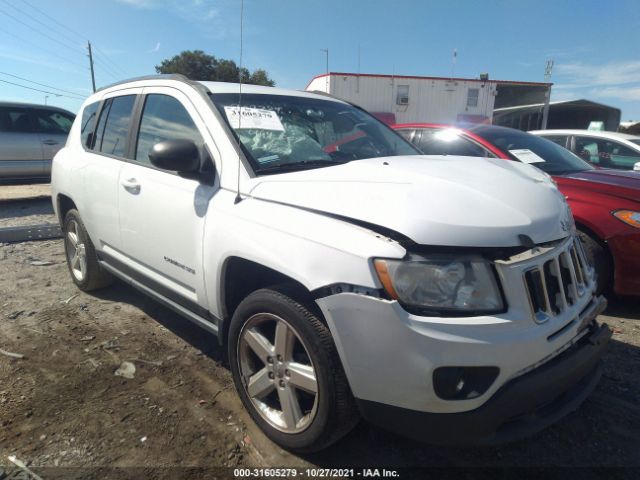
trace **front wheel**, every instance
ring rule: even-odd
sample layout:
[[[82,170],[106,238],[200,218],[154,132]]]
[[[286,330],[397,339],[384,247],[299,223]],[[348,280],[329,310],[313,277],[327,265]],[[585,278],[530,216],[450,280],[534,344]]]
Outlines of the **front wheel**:
[[[264,289],[252,293],[238,306],[231,321],[229,333],[229,359],[234,382],[245,407],[259,427],[276,443],[292,451],[309,452],[321,450],[348,433],[357,422],[359,416],[330,333],[326,325],[309,309],[289,296],[274,290]]]

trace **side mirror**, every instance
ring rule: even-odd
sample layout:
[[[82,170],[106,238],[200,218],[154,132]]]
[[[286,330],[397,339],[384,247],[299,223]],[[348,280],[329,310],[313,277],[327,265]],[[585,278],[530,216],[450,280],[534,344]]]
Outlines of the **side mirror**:
[[[639,171],[640,173],[640,162],[638,162],[634,164],[634,168],[632,169],[635,171]]]
[[[200,152],[193,140],[180,139],[158,142],[154,145],[149,153],[149,159],[152,165],[162,169],[174,171],[180,173],[188,174],[197,173],[200,168]]]

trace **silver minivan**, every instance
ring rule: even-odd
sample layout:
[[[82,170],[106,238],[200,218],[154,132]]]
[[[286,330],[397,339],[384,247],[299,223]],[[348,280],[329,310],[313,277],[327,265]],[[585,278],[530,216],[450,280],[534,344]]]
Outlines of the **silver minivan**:
[[[65,143],[67,136],[75,117],[72,113],[56,107],[32,104],[0,102],[0,181],[11,180],[46,180],[50,179],[52,158]]]

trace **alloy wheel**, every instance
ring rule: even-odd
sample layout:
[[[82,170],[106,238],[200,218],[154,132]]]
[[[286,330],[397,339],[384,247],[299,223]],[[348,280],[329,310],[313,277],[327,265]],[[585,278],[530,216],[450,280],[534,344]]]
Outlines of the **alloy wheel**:
[[[76,220],[74,219],[68,221],[65,242],[66,240],[66,247],[67,259],[69,263],[71,271],[77,281],[82,282],[86,275],[87,267],[86,248],[80,237],[79,232],[80,228]]]
[[[273,427],[285,433],[298,433],[306,429],[312,422],[317,412],[318,400],[318,384],[315,369],[307,348],[293,327],[283,319],[271,313],[260,313],[252,316],[245,324],[240,334],[238,345],[238,365],[245,391],[259,415]]]

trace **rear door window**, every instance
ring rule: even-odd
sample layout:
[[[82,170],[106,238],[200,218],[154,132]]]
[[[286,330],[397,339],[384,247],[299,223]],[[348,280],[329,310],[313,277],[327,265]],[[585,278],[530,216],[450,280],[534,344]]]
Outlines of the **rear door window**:
[[[633,170],[635,163],[640,162],[640,153],[618,142],[605,139],[589,137],[576,137],[575,142],[575,153],[585,160],[605,168]]]
[[[635,164],[640,161],[640,152],[634,150],[621,143],[614,141],[606,141],[604,148],[610,160],[610,168],[629,170],[633,170]]]
[[[104,107],[103,107],[96,134],[96,141],[94,145],[94,149],[103,153],[116,156],[124,157],[126,153],[127,139],[131,122],[133,108],[136,96],[134,95],[127,95],[113,98],[106,102]]]
[[[40,133],[45,133],[67,135],[69,132],[73,123],[74,118],[73,116],[56,110],[40,109],[33,110],[36,130]]]

